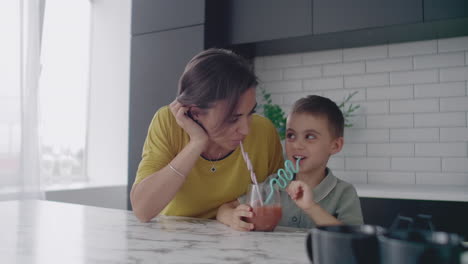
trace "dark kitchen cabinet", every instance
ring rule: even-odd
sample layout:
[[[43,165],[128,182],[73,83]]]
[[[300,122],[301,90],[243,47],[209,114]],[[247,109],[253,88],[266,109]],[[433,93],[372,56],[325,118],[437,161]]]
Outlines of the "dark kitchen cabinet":
[[[133,0],[132,11],[132,26],[130,72],[130,82],[128,168],[128,209],[131,209],[129,194],[135,179],[149,125],[156,111],[160,108],[171,103],[177,95],[178,81],[186,65],[191,58],[204,49],[205,27],[205,0]]]
[[[129,142],[128,171],[129,178],[128,183],[128,192],[131,189],[141,157],[143,144],[146,137],[149,125],[156,111],[162,106],[167,105],[175,99],[177,92],[178,80],[184,69],[188,61],[196,54],[203,50],[204,30],[204,26],[202,25],[148,34],[133,36],[132,41],[130,84]]]
[[[401,24],[406,24],[423,22],[423,13],[422,0],[330,0],[313,0],[313,33],[317,34],[373,28]]]
[[[468,0],[424,0],[424,21],[432,21],[436,20],[456,18],[463,17],[468,17]]]
[[[204,0],[132,0],[132,35],[136,35],[140,34],[184,27],[203,24],[205,20],[205,9]]]
[[[306,35],[312,33],[312,0],[290,0],[286,1],[282,0],[230,0],[226,1],[227,17],[226,16],[227,42],[230,44],[248,43],[269,40]]]

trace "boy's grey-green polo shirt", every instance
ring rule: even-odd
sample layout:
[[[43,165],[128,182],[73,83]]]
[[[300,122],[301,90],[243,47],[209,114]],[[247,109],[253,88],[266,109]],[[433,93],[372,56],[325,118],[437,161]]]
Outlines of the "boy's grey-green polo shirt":
[[[363,224],[363,218],[359,198],[355,189],[352,185],[334,176],[331,170],[327,168],[327,174],[320,184],[313,188],[314,200],[318,204],[329,213],[345,224],[352,225],[356,225]],[[278,225],[283,226],[302,228],[306,228],[309,229],[315,227],[315,223],[302,209],[298,207],[285,190],[280,190],[282,211],[282,217]],[[238,199],[241,204],[246,200],[244,195]],[[265,183],[278,175],[274,174],[266,179]]]

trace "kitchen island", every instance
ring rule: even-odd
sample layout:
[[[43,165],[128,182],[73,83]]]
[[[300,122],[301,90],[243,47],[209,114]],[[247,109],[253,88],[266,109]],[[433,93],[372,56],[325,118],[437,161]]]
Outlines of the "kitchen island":
[[[305,247],[306,230],[279,227],[273,232],[242,232],[236,231],[214,220],[180,217],[159,216],[148,223],[140,223],[131,211],[120,210],[38,200],[28,200],[24,201],[8,201],[0,202],[0,210],[2,217],[0,228],[0,254],[2,263],[168,263],[308,263]]]

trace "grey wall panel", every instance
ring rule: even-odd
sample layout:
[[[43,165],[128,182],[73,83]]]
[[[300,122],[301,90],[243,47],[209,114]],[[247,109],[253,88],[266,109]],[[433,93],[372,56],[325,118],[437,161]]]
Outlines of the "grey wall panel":
[[[286,1],[282,0],[232,0],[228,2],[229,17],[227,19],[229,36],[228,39],[229,43],[234,44],[268,40],[282,38],[312,34],[312,4],[311,0],[290,0]]]
[[[136,35],[140,34],[177,28],[202,24],[204,23],[205,11],[205,0],[133,0],[132,7],[132,35]]]
[[[424,0],[424,20],[429,21],[454,18],[461,17],[468,17],[468,0]]]
[[[400,24],[404,24],[422,22],[423,11],[422,0],[331,0],[313,0],[313,30],[314,34],[344,31],[368,28],[372,28]]]
[[[148,127],[156,111],[162,106],[167,105],[175,99],[177,88],[178,80],[186,65],[193,56],[203,50],[204,36],[204,26],[195,26],[174,30],[166,31],[138,36],[132,38],[131,57],[130,89],[129,138],[129,158],[128,163],[129,185],[129,191],[132,186],[139,163],[141,159],[142,147],[147,134]]]

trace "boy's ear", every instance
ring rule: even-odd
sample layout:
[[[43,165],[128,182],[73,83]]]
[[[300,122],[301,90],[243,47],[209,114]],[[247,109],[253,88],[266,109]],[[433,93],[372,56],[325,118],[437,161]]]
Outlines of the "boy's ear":
[[[341,151],[343,147],[344,143],[344,139],[343,137],[339,137],[335,139],[334,139],[331,144],[331,155],[333,155]]]

